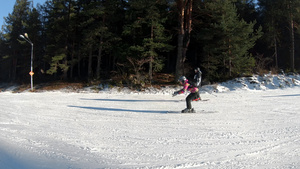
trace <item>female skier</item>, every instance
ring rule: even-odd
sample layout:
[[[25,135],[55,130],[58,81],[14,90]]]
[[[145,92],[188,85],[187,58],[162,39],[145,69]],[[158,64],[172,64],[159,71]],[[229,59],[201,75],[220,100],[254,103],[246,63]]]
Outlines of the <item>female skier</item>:
[[[190,91],[190,93],[186,98],[186,104],[187,108],[183,110],[182,109],[182,113],[195,113],[195,111],[191,106],[191,101],[197,97],[198,89],[198,88],[193,86],[189,84],[187,78],[185,76],[181,76],[178,81],[179,81],[182,86],[183,84],[183,89],[180,90],[173,93],[173,96],[177,96],[176,95],[185,93],[186,91]]]

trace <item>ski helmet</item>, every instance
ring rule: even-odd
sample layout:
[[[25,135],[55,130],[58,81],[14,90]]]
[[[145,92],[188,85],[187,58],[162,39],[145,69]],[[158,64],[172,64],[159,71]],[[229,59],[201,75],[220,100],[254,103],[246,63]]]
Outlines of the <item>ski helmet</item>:
[[[178,81],[183,83],[187,80],[185,76],[181,76],[178,80]]]

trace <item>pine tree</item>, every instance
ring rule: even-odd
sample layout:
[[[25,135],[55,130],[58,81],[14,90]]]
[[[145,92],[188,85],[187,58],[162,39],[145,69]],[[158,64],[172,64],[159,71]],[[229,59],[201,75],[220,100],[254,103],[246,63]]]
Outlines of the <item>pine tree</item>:
[[[206,61],[204,62],[204,66],[207,70],[211,80],[218,80],[237,76],[244,73],[249,73],[255,65],[255,61],[253,57],[250,56],[249,51],[254,45],[256,40],[261,36],[260,30],[254,33],[254,28],[255,22],[246,23],[243,19],[239,19],[237,14],[237,10],[234,4],[230,1],[215,0],[217,1],[208,2],[206,5],[207,11],[210,15],[210,25],[205,29],[208,36],[203,36],[204,40],[208,40],[208,44],[204,48],[206,55]],[[199,37],[203,37],[200,33]]]
[[[74,15],[75,9],[75,4],[74,0],[58,0],[54,1],[47,1],[45,5],[45,9],[47,13],[47,16],[44,16],[47,18],[46,27],[46,33],[48,38],[47,40],[46,53],[46,57],[50,65],[50,69],[46,70],[48,74],[54,74],[58,75],[62,74],[62,78],[66,80],[68,77],[68,73],[70,65],[70,58],[72,51],[72,38],[74,35],[74,30],[77,26],[73,21],[75,14]]]
[[[122,18],[121,14],[122,12],[119,7],[122,5],[120,0],[103,1],[99,1],[81,1],[80,3],[82,8],[80,11],[79,21],[80,20],[79,28],[82,35],[81,42],[81,51],[82,55],[88,57],[88,63],[87,70],[89,79],[94,79],[92,78],[100,79],[100,76],[102,68],[103,60],[104,56],[115,52],[117,44],[119,43],[120,39],[119,35],[116,35],[120,28],[114,24],[122,23]],[[97,59],[96,64],[96,71],[93,70],[93,65],[94,55]]]
[[[277,68],[278,70],[278,44],[279,46],[281,36],[282,36],[280,27],[280,23],[282,12],[281,8],[279,8],[280,4],[280,0],[259,0],[258,2],[259,6],[259,10],[261,14],[262,18],[263,28],[264,26],[264,32],[263,39],[266,44],[267,42],[267,47],[272,48],[273,48],[272,56],[274,57],[276,70]]]
[[[159,1],[153,0],[132,0],[129,1],[130,9],[128,12],[128,19],[130,19],[130,23],[126,25],[123,34],[127,36],[133,36],[132,43],[133,44],[129,44],[130,53],[136,53],[128,58],[134,64],[133,60],[141,60],[135,63],[149,63],[149,69],[148,73],[150,84],[152,80],[152,73],[162,70],[163,66],[163,61],[161,57],[159,57],[159,53],[170,51],[173,47],[167,43],[171,37],[167,35],[165,30],[164,24],[166,20],[166,15],[165,10],[167,7],[167,1],[163,0]],[[135,68],[135,74],[139,82],[140,80],[140,70]],[[135,67],[140,67],[141,70],[143,65],[132,65]]]
[[[258,13],[256,9],[255,3],[254,0],[236,0],[232,2],[235,4],[235,5],[237,9],[237,12],[239,19],[242,19],[246,21],[246,22],[250,22],[257,19],[259,14]]]
[[[30,64],[28,64],[30,60],[30,46],[28,49],[28,44],[24,41],[23,43],[21,38],[20,40],[20,34],[26,33],[26,27],[25,23],[27,23],[29,19],[29,16],[31,12],[30,3],[28,0],[16,0],[12,13],[8,15],[5,19],[5,23],[3,31],[3,39],[6,45],[5,55],[5,59],[9,66],[7,74],[8,74],[8,79],[12,81],[18,80],[17,77],[27,77],[29,70]],[[23,54],[26,53],[27,55]],[[27,44],[27,49],[26,47]]]
[[[295,57],[296,57],[295,53],[297,46],[297,36],[298,24],[300,20],[299,12],[300,8],[300,0],[289,1],[291,0],[259,0],[260,11],[262,16],[264,20],[263,20],[262,24],[266,33],[264,37],[268,44],[270,44],[269,46],[273,47],[273,53],[272,53],[275,57],[275,64],[277,69],[279,67],[279,63],[283,63],[287,62],[289,72],[290,71],[295,71]],[[278,56],[280,53],[280,57]],[[283,66],[283,64],[280,65]]]
[[[10,77],[10,72],[9,72],[11,64],[7,54],[8,54],[8,50],[9,48],[4,37],[3,33],[1,31],[0,34],[0,70],[2,73],[0,75],[0,80],[3,82],[7,82],[8,80],[12,80],[8,77]]]
[[[290,51],[290,67],[292,72],[296,71],[295,70],[295,34],[296,25],[299,23],[300,19],[299,10],[300,12],[300,0],[292,0],[294,1],[288,0],[284,0],[283,2],[286,9],[284,13],[285,16],[289,26],[290,38],[290,43],[289,47]]]

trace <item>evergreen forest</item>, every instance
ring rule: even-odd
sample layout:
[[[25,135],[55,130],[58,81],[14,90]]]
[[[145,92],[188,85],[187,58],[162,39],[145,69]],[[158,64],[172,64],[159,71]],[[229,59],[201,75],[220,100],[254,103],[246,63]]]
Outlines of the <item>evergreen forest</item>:
[[[164,74],[172,76],[174,81],[182,74],[192,78],[194,68],[200,67],[206,82],[218,82],[237,77],[257,74],[287,72],[296,72],[300,70],[300,32],[298,28],[300,21],[300,0],[167,0],[49,0],[34,7],[31,0],[16,0],[13,10],[8,16],[4,18],[5,22],[0,31],[0,82],[9,82],[25,84],[30,83],[29,73],[32,69],[35,83],[41,83],[57,81],[75,82],[108,81],[117,85],[140,86],[155,84],[157,77]]]

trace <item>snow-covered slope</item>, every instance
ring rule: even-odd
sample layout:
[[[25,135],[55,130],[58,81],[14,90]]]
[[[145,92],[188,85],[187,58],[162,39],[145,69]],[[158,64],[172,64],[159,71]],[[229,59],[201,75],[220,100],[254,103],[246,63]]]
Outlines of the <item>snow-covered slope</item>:
[[[300,132],[299,128],[300,114],[300,97],[299,76],[287,77],[278,77],[268,76],[263,77],[255,76],[251,78],[241,78],[230,82],[203,87],[201,97],[209,101],[192,102],[193,107],[199,112],[191,114],[176,113],[185,108],[185,94],[173,97],[169,94],[177,88],[149,89],[139,93],[128,90],[106,89],[97,93],[91,92],[85,89],[76,93],[68,91],[42,92],[33,93],[29,92],[15,93],[8,91],[0,93],[0,169],[66,169],[127,168],[218,168],[276,168],[281,169],[300,168]]]

